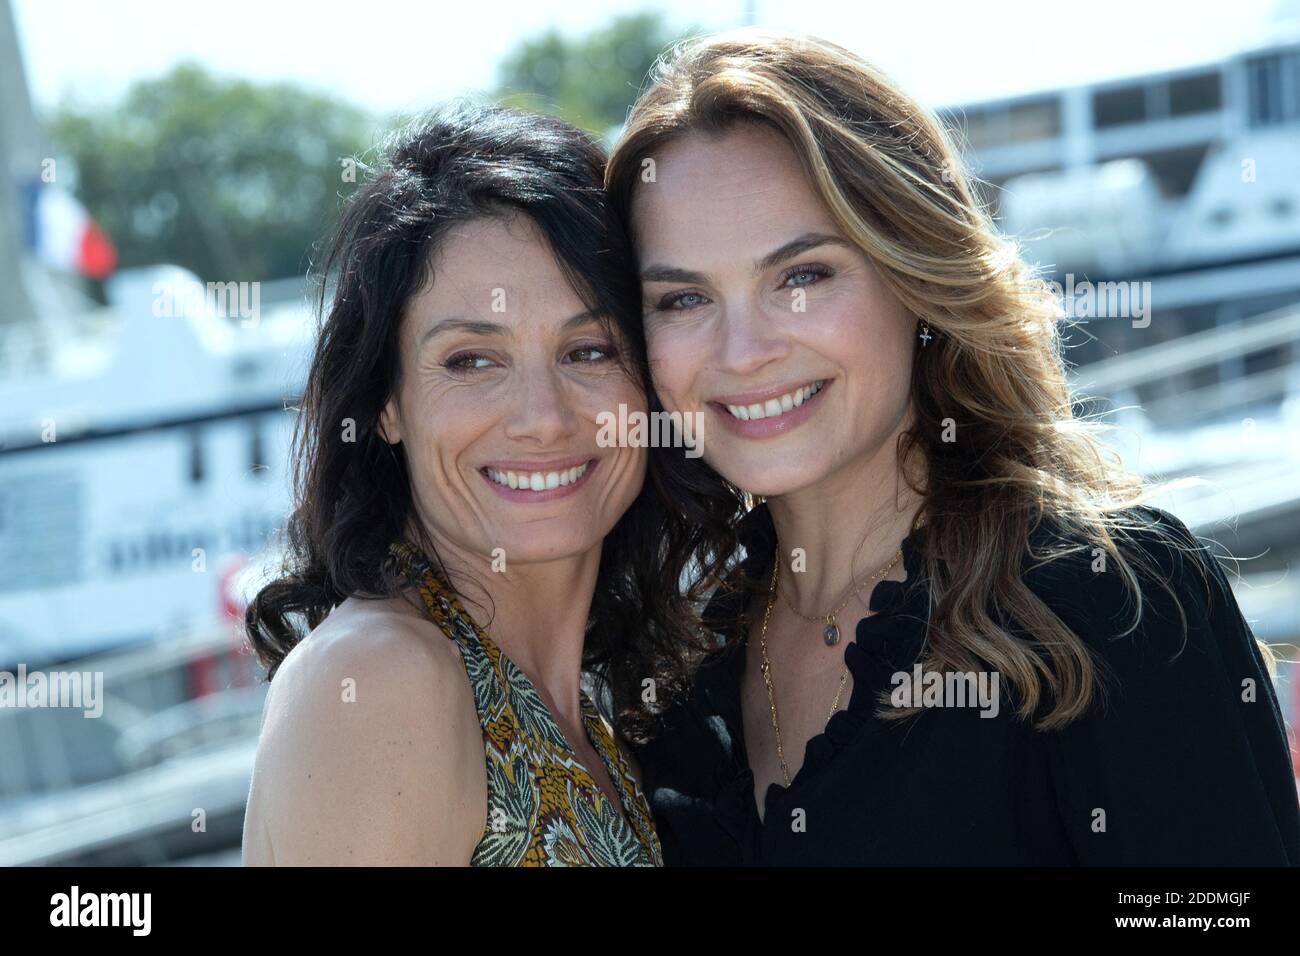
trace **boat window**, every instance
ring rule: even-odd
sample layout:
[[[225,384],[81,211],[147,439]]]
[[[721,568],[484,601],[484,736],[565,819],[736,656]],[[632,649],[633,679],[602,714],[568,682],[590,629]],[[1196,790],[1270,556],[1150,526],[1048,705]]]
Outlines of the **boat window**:
[[[1171,116],[1178,116],[1213,111],[1221,109],[1221,83],[1220,76],[1216,71],[1175,78],[1169,82],[1169,111]]]
[[[190,433],[189,468],[189,478],[191,483],[198,484],[204,480],[205,470],[205,463],[202,442],[202,432],[195,430]]]
[[[1096,91],[1093,96],[1093,108],[1096,128],[1103,128],[1142,121],[1147,118],[1145,88],[1141,85]]]

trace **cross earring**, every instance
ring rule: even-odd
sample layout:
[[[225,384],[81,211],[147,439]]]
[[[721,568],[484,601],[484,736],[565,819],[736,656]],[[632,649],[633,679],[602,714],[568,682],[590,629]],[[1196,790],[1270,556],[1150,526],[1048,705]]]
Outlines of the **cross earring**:
[[[923,322],[922,325],[922,330],[919,336],[923,343],[923,346],[928,344],[928,343],[933,337],[930,333],[928,324]]]

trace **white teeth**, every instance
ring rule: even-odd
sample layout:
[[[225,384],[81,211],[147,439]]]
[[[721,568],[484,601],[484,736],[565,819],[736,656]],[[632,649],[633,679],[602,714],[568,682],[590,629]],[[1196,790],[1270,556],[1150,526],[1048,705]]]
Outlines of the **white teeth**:
[[[549,490],[576,482],[588,468],[589,463],[560,471],[542,472],[526,472],[504,471],[488,467],[485,472],[492,481],[511,488],[538,491]]]
[[[726,405],[727,410],[736,418],[745,421],[776,417],[786,413],[801,405],[813,395],[820,391],[824,385],[824,380],[772,399],[768,400],[761,404],[741,405]]]

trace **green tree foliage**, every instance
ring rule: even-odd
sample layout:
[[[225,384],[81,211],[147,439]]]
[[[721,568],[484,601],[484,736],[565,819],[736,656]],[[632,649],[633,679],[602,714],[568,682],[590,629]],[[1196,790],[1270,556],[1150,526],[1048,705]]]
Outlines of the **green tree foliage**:
[[[76,162],[78,196],[116,244],[122,268],[166,262],[179,264],[210,281],[254,281],[304,274],[313,248],[336,218],[340,199],[355,187],[344,179],[342,161],[368,147],[374,131],[371,117],[357,108],[291,84],[257,84],[214,77],[199,66],[186,63],[162,77],[135,83],[115,108],[90,110],[64,104],[50,123],[50,132],[60,150]]]
[[[656,57],[673,42],[687,34],[670,29],[660,13],[648,12],[618,17],[605,26],[576,39],[565,38],[556,28],[521,43],[499,68],[498,101],[511,105],[550,112],[609,140],[624,121]]]
[[[401,121],[381,122],[354,106],[289,83],[265,84],[216,77],[197,64],[183,64],[161,77],[137,82],[114,107],[85,108],[65,102],[52,119],[49,130],[60,151],[76,163],[78,196],[116,244],[121,268],[168,262],[182,265],[207,281],[257,281],[305,274],[314,250],[336,220],[341,200],[356,186],[343,175],[342,160],[366,153],[380,131]],[[553,29],[521,43],[501,64],[496,98],[503,103],[556,114],[610,141],[619,129],[655,58],[682,34],[671,30],[658,12],[625,16],[574,40]],[[364,180],[365,169],[358,166],[354,179]]]

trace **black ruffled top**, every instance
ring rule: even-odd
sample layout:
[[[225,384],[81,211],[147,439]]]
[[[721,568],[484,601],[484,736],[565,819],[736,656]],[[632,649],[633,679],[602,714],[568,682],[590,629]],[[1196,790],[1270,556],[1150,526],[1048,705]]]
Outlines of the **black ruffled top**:
[[[935,706],[900,724],[877,717],[879,693],[893,689],[893,674],[911,671],[926,646],[929,608],[924,525],[901,542],[906,581],[878,581],[843,657],[853,679],[849,701],[806,746],[805,756],[789,787],[770,785],[760,821],[744,738],[740,694],[748,641],[740,635],[700,668],[690,698],[664,714],[662,733],[637,753],[667,865],[1151,865],[1300,864],[1300,815],[1284,726],[1271,680],[1217,561],[1210,557],[1212,590],[1152,539],[1151,552],[1174,579],[1190,626],[1186,643],[1165,592],[1143,590],[1148,610],[1136,632],[1116,641],[1133,613],[1115,575],[1097,575],[1086,553],[1027,571],[1025,581],[1100,657],[1117,682],[1107,701],[1061,732],[1041,732],[1016,717],[1004,694],[999,710]],[[758,581],[770,574],[776,537],[766,505],[742,518],[739,534],[747,556],[741,566]],[[704,614],[705,624],[724,637],[737,631],[741,593],[720,588]],[[1181,521],[1158,509],[1145,509],[1189,538]],[[1250,677],[1259,691],[1252,703],[1241,701],[1241,682]],[[1032,543],[1038,550],[1052,526],[1041,523]]]

